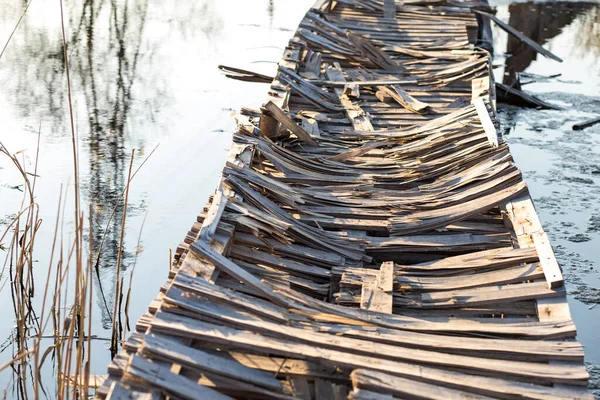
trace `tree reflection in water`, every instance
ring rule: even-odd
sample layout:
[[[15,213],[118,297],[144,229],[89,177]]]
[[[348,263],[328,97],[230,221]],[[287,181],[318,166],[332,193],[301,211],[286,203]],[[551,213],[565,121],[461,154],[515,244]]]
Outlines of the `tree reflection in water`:
[[[597,3],[583,2],[559,2],[541,3],[528,2],[524,3],[511,4],[508,8],[510,15],[508,24],[542,45],[562,32],[563,28],[572,24],[575,18],[583,14],[581,21],[588,21],[591,15],[597,16],[598,7]],[[538,53],[532,48],[512,35],[508,35],[506,53],[510,56],[505,59],[505,73],[503,83],[511,85],[515,72],[523,72],[538,57]],[[600,45],[598,38],[593,32],[594,23],[584,22],[582,26],[582,32],[578,37],[579,45],[587,50],[595,42],[596,52]]]
[[[71,59],[81,81],[81,89],[84,93],[89,127],[89,180],[86,184],[87,199],[93,208],[92,235],[94,257],[97,256],[97,272],[100,279],[96,281],[103,326],[108,330],[111,325],[111,313],[115,296],[114,267],[116,269],[124,207],[119,199],[127,181],[128,152],[125,147],[126,125],[132,102],[132,87],[137,78],[138,64],[148,9],[148,0],[122,1],[86,0],[78,16],[71,15],[73,28]],[[122,248],[122,271],[126,270],[131,262],[132,253]],[[110,281],[109,288],[100,286],[101,281],[105,285]],[[116,205],[114,217],[110,218]],[[108,36],[104,31],[108,28]]]

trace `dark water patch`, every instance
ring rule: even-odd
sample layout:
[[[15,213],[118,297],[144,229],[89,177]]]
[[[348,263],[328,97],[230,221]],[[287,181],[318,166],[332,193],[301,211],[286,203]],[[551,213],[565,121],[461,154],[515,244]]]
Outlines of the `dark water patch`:
[[[600,289],[588,287],[584,285],[580,285],[570,289],[570,294],[578,300],[586,304],[600,304]]]
[[[571,242],[578,243],[587,242],[591,240],[591,239],[588,235],[579,233],[568,237],[568,240]]]
[[[588,229],[587,227],[588,232],[600,232],[600,214],[596,214],[591,216],[588,222]]]

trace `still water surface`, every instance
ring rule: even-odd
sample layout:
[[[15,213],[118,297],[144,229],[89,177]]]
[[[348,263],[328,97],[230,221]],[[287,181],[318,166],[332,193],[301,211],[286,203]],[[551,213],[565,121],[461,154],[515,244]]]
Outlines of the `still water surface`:
[[[127,277],[136,262],[130,318],[135,321],[142,315],[167,277],[170,248],[174,250],[215,187],[224,162],[234,125],[230,114],[243,106],[258,108],[268,86],[227,80],[216,70],[219,63],[273,74],[286,42],[313,0],[218,1],[88,0],[64,4],[83,195],[83,200],[95,211],[91,231],[94,244],[100,241],[113,208],[126,181],[131,149],[137,149],[133,165],[138,167],[149,153],[159,145],[132,183],[128,210],[123,274]],[[562,111],[537,111],[500,106],[505,133],[514,155],[529,184],[545,228],[549,232],[568,280],[572,310],[591,370],[600,364],[600,292],[600,125],[581,132],[571,132],[571,124],[600,115],[600,11],[596,3],[534,3],[498,4],[498,16],[565,59],[562,64],[538,56],[499,30],[494,30],[498,81],[509,68],[523,73],[522,81],[536,81],[523,87],[567,109]],[[41,136],[37,197],[44,221],[36,244],[37,276],[45,276],[60,187],[73,183],[71,144],[66,93],[65,67],[60,32],[60,10],[56,0],[34,0],[0,62],[0,139],[12,153],[25,148],[26,165],[32,170],[39,131]],[[103,374],[109,361],[108,342],[100,339],[110,337],[110,316],[119,236],[123,208],[110,224],[100,264],[100,279],[94,282],[97,306],[94,311],[93,373]],[[22,182],[7,160],[0,159],[0,224],[5,224],[20,207],[22,194],[14,187]],[[0,0],[0,45],[9,36],[26,3]],[[0,292],[0,341],[10,336],[13,315],[7,288]],[[12,357],[10,344],[6,341],[6,350],[0,354],[0,364]],[[66,212],[64,234],[67,239],[74,223]],[[9,385],[10,372],[0,374],[0,389]],[[100,283],[109,307],[99,293]]]
[[[158,145],[156,150],[132,182],[127,218],[123,275],[127,284],[137,252],[130,317],[134,322],[144,313],[166,279],[169,265],[169,249],[175,249],[216,186],[226,157],[234,124],[230,114],[243,106],[260,107],[268,86],[228,80],[216,68],[220,63],[272,74],[293,31],[313,0],[292,1],[282,0],[247,1],[243,0],[168,1],[146,0],[88,0],[64,3],[82,188],[83,211],[91,204],[94,212],[92,228],[93,243],[99,244],[113,208],[126,182],[131,151],[136,148],[134,168]],[[34,0],[0,61],[0,141],[13,153],[24,149],[26,167],[33,171],[38,134],[41,125],[41,141],[36,194],[44,221],[38,236],[35,253],[37,281],[42,282],[46,275],[60,188],[73,183],[71,140],[66,93],[65,65],[61,39],[59,2],[55,0]],[[109,338],[115,271],[123,209],[119,208],[109,229],[100,264],[100,280],[95,282],[94,334],[101,338]],[[22,193],[14,187],[23,182],[5,158],[0,158],[0,224],[6,224],[21,207]],[[14,321],[7,273],[3,274],[0,295],[0,341],[5,349],[0,355],[0,365],[13,357],[9,339]],[[26,2],[0,0],[0,45],[4,44],[19,18]],[[110,358],[107,341],[93,340],[93,374],[104,374]],[[64,238],[69,244],[73,225],[71,191],[65,216]],[[0,376],[0,391],[9,386],[11,371],[5,370]],[[138,236],[145,217],[140,247],[137,248]],[[100,294],[100,282],[108,305]]]

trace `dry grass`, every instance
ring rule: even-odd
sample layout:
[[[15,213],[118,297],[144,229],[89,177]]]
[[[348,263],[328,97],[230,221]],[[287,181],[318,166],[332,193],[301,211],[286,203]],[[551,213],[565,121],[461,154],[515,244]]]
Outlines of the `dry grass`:
[[[12,153],[0,141],[0,156],[8,158],[23,180],[23,198],[20,209],[14,218],[0,235],[0,243],[8,243],[3,249],[6,255],[1,276],[8,272],[15,323],[15,328],[12,335],[13,359],[0,367],[0,372],[10,368],[13,372],[12,387],[5,390],[5,398],[10,391],[14,397],[22,399],[47,397],[61,399],[87,398],[92,390],[98,386],[98,376],[91,375],[93,292],[93,280],[99,254],[93,254],[92,211],[91,205],[88,217],[89,238],[87,251],[84,245],[85,216],[81,208],[77,140],[75,128],[63,12],[61,0],[61,21],[67,80],[67,89],[71,132],[74,182],[65,188],[60,188],[58,205],[46,276],[42,279],[44,283],[41,307],[36,307],[33,300],[37,293],[34,272],[34,251],[36,243],[36,235],[42,224],[40,216],[40,206],[36,201],[35,191],[40,143],[38,139],[34,171],[26,171],[23,152]],[[125,303],[123,306],[124,293],[121,263],[130,181],[154,152],[155,148],[133,174],[133,152],[131,157],[128,180],[121,196],[115,205],[108,223],[112,220],[119,204],[124,200],[118,261],[114,271],[117,284],[112,315],[111,355],[117,355],[128,327],[128,313],[133,275],[131,271]],[[67,199],[71,195],[74,199],[74,230],[65,235],[64,226]],[[48,370],[53,372],[54,382],[43,382],[44,377],[48,378]],[[122,323],[124,312],[126,324]],[[68,242],[63,237],[71,237]]]
[[[95,260],[93,236],[90,228],[87,257],[84,253],[84,229],[91,227],[92,211],[90,207],[86,228],[84,215],[75,201],[75,230],[66,235],[63,231],[67,199],[72,193],[61,187],[46,277],[34,277],[34,254],[36,235],[42,224],[40,217],[39,205],[35,200],[35,183],[37,176],[37,168],[31,173],[25,169],[21,153],[13,154],[0,142],[0,156],[8,157],[23,179],[24,192],[21,209],[0,236],[0,243],[6,243],[4,269],[9,276],[15,323],[12,340],[14,350],[13,359],[0,367],[0,371],[11,368],[14,376],[12,390],[14,397],[23,399],[40,398],[42,394],[49,398],[65,399],[86,397],[97,386],[98,378],[91,374],[92,339],[93,283],[95,276]],[[130,303],[133,268],[130,273],[128,289],[124,285],[119,261],[115,267],[115,277],[117,284],[112,315],[111,354],[116,355],[129,328],[128,308]],[[126,211],[130,181],[134,177],[132,153],[128,182],[119,201],[124,199]],[[32,300],[41,294],[36,291],[36,279],[44,283],[41,305],[39,310]],[[126,219],[124,215],[121,229],[119,254],[122,254]],[[51,368],[54,372],[55,383],[43,382],[43,378]],[[72,191],[78,195],[76,181]],[[63,240],[64,236],[73,238],[67,242]]]

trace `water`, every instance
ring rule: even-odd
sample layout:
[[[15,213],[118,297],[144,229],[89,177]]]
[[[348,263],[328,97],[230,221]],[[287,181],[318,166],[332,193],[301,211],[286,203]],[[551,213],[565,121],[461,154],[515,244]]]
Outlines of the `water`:
[[[118,208],[115,219],[109,223],[109,217],[127,179],[131,151],[135,148],[134,168],[138,167],[155,147],[159,146],[132,182],[127,217],[123,267],[126,286],[137,254],[130,312],[132,323],[144,313],[166,279],[169,268],[169,249],[176,249],[217,184],[227,153],[234,124],[230,114],[244,106],[258,108],[265,97],[268,85],[227,80],[217,69],[218,64],[231,65],[273,75],[284,48],[295,28],[314,0],[293,1],[277,0],[266,1],[222,0],[189,1],[123,0],[111,1],[89,0],[81,2],[65,2],[65,19],[79,157],[83,211],[91,204],[94,214],[92,233],[93,243],[98,245],[107,226],[109,230],[100,262],[100,281],[95,280],[94,332],[100,339],[93,341],[93,374],[105,374],[110,357],[106,338],[110,338],[110,317],[107,309],[112,309],[119,237],[124,208]],[[0,141],[13,153],[24,149],[25,165],[33,171],[39,130],[41,134],[36,196],[44,222],[36,240],[36,280],[42,289],[47,270],[61,185],[73,185],[71,138],[66,93],[65,65],[61,38],[59,1],[54,0],[34,0],[0,61]],[[22,193],[13,187],[22,183],[17,171],[4,157],[0,157],[0,224],[0,233],[21,207]],[[0,355],[0,365],[12,358],[13,349],[8,340],[14,320],[7,274],[2,273],[0,297],[0,342],[8,346]],[[26,2],[0,0],[0,47],[5,42],[20,16]],[[69,243],[73,224],[71,191],[64,223],[65,242]],[[5,369],[0,375],[0,390],[7,387],[10,398],[13,389],[9,384],[11,372]],[[100,295],[100,282],[108,305]],[[41,293],[35,300],[40,303]]]
[[[501,65],[495,72],[497,80],[510,84],[508,70],[522,71],[521,82],[531,82],[522,88],[564,109],[537,111],[500,105],[500,114],[505,135],[517,164],[523,172],[544,227],[549,235],[566,279],[570,306],[578,331],[578,338],[585,347],[586,361],[592,376],[590,388],[600,390],[600,250],[600,140],[600,124],[581,131],[572,130],[573,124],[600,116],[600,4],[585,2],[568,3],[564,2],[505,4],[498,7],[498,16],[565,60],[562,64],[537,54],[499,29],[494,29],[496,55],[495,64]],[[559,74],[556,78],[545,78]]]
[[[259,108],[268,86],[227,80],[215,68],[220,63],[272,74],[288,39],[313,0],[285,1],[210,0],[189,2],[145,0],[87,1],[65,9],[82,189],[85,211],[91,203],[95,215],[90,235],[97,244],[108,224],[109,232],[100,264],[100,280],[95,282],[94,334],[92,374],[104,374],[109,360],[108,343],[110,319],[98,290],[100,281],[111,310],[122,208],[118,208],[114,222],[107,221],[126,180],[131,150],[135,148],[134,168],[160,144],[132,183],[128,210],[123,273],[126,283],[136,261],[130,317],[134,322],[143,314],[167,277],[170,249],[175,249],[218,182],[234,125],[230,113],[244,106]],[[498,15],[566,60],[563,64],[543,58],[494,29],[498,80],[502,80],[505,68],[527,73],[521,81],[536,80],[523,88],[566,108],[561,111],[538,111],[499,106],[504,130],[513,153],[528,182],[538,210],[566,275],[571,307],[592,373],[600,369],[599,330],[600,252],[596,251],[600,242],[600,150],[600,124],[581,132],[570,131],[571,124],[600,115],[600,62],[600,19],[598,5],[584,2],[504,3],[498,5]],[[41,131],[37,197],[44,221],[36,243],[36,273],[41,281],[45,277],[61,185],[73,184],[71,140],[66,94],[65,68],[60,31],[60,12],[57,0],[34,0],[0,62],[0,140],[13,152],[24,149],[26,167],[33,169],[38,135]],[[13,167],[0,157],[0,224],[6,224],[20,207],[23,193],[13,187],[22,182]],[[0,46],[9,35],[27,2],[0,0]],[[0,305],[0,341],[10,336],[13,314],[5,277],[2,273]],[[69,210],[64,219],[65,242],[74,223]],[[0,373],[0,388],[9,387],[10,371]],[[12,357],[10,344],[0,355],[0,365]],[[597,373],[591,385],[599,386]],[[559,78],[542,77],[561,73]]]

